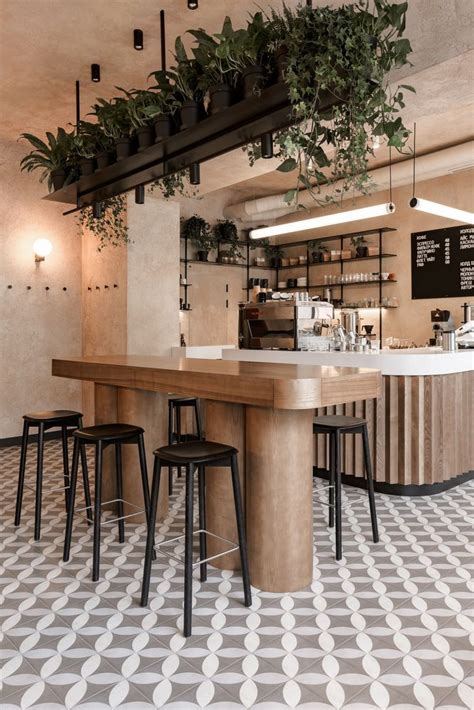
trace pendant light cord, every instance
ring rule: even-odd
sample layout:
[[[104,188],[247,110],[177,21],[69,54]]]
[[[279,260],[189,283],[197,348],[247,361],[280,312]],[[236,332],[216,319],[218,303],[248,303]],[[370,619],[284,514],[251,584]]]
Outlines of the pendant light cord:
[[[389,150],[389,201],[391,205],[393,201],[392,198],[392,149],[390,145]]]
[[[413,140],[413,193],[413,200],[415,197],[415,192],[416,170],[416,122],[414,123]]]

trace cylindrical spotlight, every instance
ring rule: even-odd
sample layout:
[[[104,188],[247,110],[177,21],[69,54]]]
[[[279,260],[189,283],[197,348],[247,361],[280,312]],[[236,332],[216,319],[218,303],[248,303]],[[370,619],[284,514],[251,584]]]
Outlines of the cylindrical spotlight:
[[[102,203],[98,202],[94,202],[92,206],[93,216],[96,219],[100,219],[102,216]]]
[[[145,189],[144,185],[137,185],[135,189],[135,203],[138,204],[144,204],[145,200]]]
[[[100,82],[100,65],[96,63],[92,63],[94,64],[91,64],[91,77],[92,81],[97,83]]]
[[[193,185],[199,185],[200,183],[200,164],[198,163],[194,163],[190,165],[189,171],[189,175],[190,183]]]
[[[262,158],[269,159],[273,157],[273,138],[272,133],[266,133],[261,136],[261,150]]]
[[[137,50],[143,50],[144,46],[144,40],[143,31],[140,29],[134,29],[133,32],[133,38],[134,48]]]
[[[187,0],[187,3],[188,9],[193,10],[198,9],[198,0]]]

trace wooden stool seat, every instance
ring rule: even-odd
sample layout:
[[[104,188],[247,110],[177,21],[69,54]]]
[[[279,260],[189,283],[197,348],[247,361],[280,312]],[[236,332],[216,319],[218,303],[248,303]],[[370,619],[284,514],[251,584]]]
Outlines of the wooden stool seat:
[[[43,410],[45,411],[31,412],[23,415],[23,420],[33,423],[44,423],[46,428],[48,426],[59,426],[59,422],[66,422],[71,420],[71,425],[79,419],[82,419],[83,413],[72,410]]]
[[[74,436],[86,443],[92,443],[100,441],[104,443],[113,443],[124,442],[129,439],[133,439],[144,433],[144,430],[140,427],[133,425],[117,423],[112,423],[81,428],[74,433]]]
[[[233,447],[215,442],[205,441],[192,441],[174,445],[162,447],[154,451],[154,455],[159,457],[163,463],[172,463],[183,466],[190,461],[196,464],[216,462],[222,459],[228,458],[239,452]]]
[[[320,429],[339,429],[341,432],[346,430],[355,429],[360,429],[365,425],[367,425],[367,421],[361,418],[342,415],[327,415],[325,416],[318,416],[313,419],[313,427]]]

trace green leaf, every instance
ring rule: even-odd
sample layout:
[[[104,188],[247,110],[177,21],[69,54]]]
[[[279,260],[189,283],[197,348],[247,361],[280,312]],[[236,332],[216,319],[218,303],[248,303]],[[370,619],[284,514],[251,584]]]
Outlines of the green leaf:
[[[283,198],[285,203],[290,204],[292,204],[295,200],[295,198],[297,194],[297,189],[292,189],[288,191],[287,191]]]
[[[277,170],[284,173],[293,171],[297,166],[297,162],[292,158],[286,158],[277,168]]]

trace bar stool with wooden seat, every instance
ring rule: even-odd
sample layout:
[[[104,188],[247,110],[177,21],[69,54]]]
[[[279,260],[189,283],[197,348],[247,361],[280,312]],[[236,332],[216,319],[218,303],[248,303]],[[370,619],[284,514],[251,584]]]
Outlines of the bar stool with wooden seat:
[[[341,469],[340,442],[341,435],[354,434],[361,434],[363,439],[363,448],[364,464],[368,495],[373,539],[374,543],[379,541],[371,461],[368,437],[367,422],[361,418],[339,415],[316,416],[313,421],[313,433],[329,435],[330,451],[329,487],[329,527],[334,527],[334,515],[335,517],[336,549],[336,560],[342,560],[342,517],[341,494]]]
[[[65,562],[69,561],[74,513],[80,513],[83,509],[74,510],[78,468],[79,452],[85,452],[85,446],[90,444],[95,446],[95,479],[93,529],[93,550],[92,581],[99,580],[101,525],[106,524],[118,523],[119,542],[124,543],[125,528],[124,519],[145,513],[148,522],[149,500],[149,492],[146,459],[143,435],[144,431],[141,427],[127,424],[114,423],[81,428],[73,432],[74,442],[70,497],[65,536],[63,559]],[[139,461],[143,492],[144,508],[123,500],[122,462],[122,445],[134,444],[138,446]],[[102,480],[103,450],[113,444],[115,448],[116,499],[102,502]],[[118,517],[102,524],[102,507],[116,502]],[[137,510],[124,516],[124,503]]]
[[[44,474],[43,469],[44,445],[44,435],[47,430],[59,428],[61,432],[63,463],[63,481],[64,485],[52,488],[48,487],[49,492],[64,489],[66,511],[68,511],[70,482],[68,454],[68,432],[82,427],[82,413],[71,410],[48,410],[38,412],[28,413],[23,416],[24,421],[22,438],[14,524],[16,526],[20,525],[24,487],[30,488],[35,491],[35,512],[34,539],[39,542],[41,533],[41,514]],[[37,429],[38,433],[36,477],[35,487],[25,484],[25,473],[29,434],[32,429]],[[86,458],[83,452],[81,460],[85,500],[89,523],[92,519],[91,502]]]
[[[148,530],[141,598],[141,606],[146,606],[148,602],[152,559],[155,549],[172,559],[182,561],[159,548],[185,538],[184,583],[184,619],[183,630],[185,638],[191,635],[192,619],[192,575],[194,567],[199,566],[201,582],[207,581],[207,562],[239,549],[242,571],[245,607],[252,604],[248,567],[247,550],[244,517],[241,496],[237,457],[238,452],[234,447],[219,443],[206,441],[197,441],[177,444],[159,448],[154,453],[155,457]],[[206,530],[205,483],[205,466],[222,467],[230,467],[231,471],[238,536],[238,544],[214,534]],[[161,468],[169,465],[186,467],[185,533],[182,535],[155,545],[155,526],[160,484]],[[210,535],[232,545],[230,549],[207,558],[206,535]],[[194,475],[197,468],[198,474],[199,529],[193,532],[193,497]],[[199,560],[193,562],[193,534],[199,534]]]
[[[199,400],[195,397],[173,397],[168,400],[168,445],[190,441],[202,441],[204,437],[202,426],[201,413]],[[196,434],[186,433],[182,433],[182,423],[181,410],[184,408],[192,408],[193,410]],[[172,468],[170,465],[168,479],[168,489],[169,495],[173,495],[173,487]],[[181,470],[178,466],[178,477],[181,477]]]

